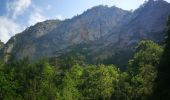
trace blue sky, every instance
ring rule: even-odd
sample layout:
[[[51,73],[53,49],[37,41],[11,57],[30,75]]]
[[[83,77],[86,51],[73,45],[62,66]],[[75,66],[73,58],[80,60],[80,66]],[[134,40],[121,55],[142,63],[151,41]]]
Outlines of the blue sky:
[[[71,18],[74,16],[82,13],[88,9],[95,6],[100,5],[116,6],[123,9],[128,10],[134,9],[138,8],[141,4],[143,4],[145,0],[1,0],[0,5],[0,40],[4,42],[7,42],[11,36],[13,36],[18,33],[23,31],[26,27],[33,25],[38,22],[40,22],[49,19],[58,19],[63,20],[67,18]],[[170,2],[170,0],[165,0],[169,2]]]

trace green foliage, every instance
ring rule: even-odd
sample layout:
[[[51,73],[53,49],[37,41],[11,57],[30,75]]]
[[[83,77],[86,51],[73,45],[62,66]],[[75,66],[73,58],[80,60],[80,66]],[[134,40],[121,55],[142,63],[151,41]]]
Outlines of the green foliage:
[[[101,65],[97,66],[91,66],[86,68],[83,76],[84,81],[83,88],[83,96],[84,94],[85,98],[90,99],[103,99],[101,100],[109,99],[114,91],[114,89],[118,83],[119,77],[119,71],[116,67],[111,65],[112,66],[108,66]]]
[[[2,80],[1,84],[5,83],[3,84],[9,85],[8,88],[13,88],[8,90],[13,90],[13,92],[20,96],[17,96],[25,100],[33,100],[38,99],[42,100],[41,98],[47,97],[45,98],[50,99],[54,99],[56,95],[55,86],[53,82],[52,83],[53,73],[53,69],[49,64],[48,62],[44,60],[40,60],[39,62],[33,63],[29,63],[31,62],[27,59],[22,59],[24,60],[17,61],[13,61],[6,64],[3,68],[3,75],[7,80],[8,78],[9,76],[9,80],[10,81],[2,79]],[[6,93],[10,93],[9,91],[5,90],[1,90],[3,91],[7,91]],[[4,98],[6,97],[3,97],[7,95],[8,94],[3,94],[5,95],[1,97]],[[16,95],[15,97],[12,98],[16,98]],[[6,75],[7,77],[7,78],[5,77]],[[6,85],[1,85],[4,86]],[[50,92],[53,91],[55,92]]]
[[[73,66],[72,68],[65,72],[64,78],[62,80],[62,85],[61,83],[62,90],[61,88],[62,94],[62,96],[64,100],[76,100],[80,99],[81,95],[78,89],[79,84],[80,86],[81,81],[81,77],[83,72],[83,68],[78,65]]]
[[[114,49],[112,56],[107,58],[108,59],[101,60],[100,63],[102,62],[104,64],[108,65],[113,64],[119,67],[120,69],[120,70],[124,71],[127,70],[126,67],[128,63],[128,60],[132,58],[134,53],[134,50],[130,49],[124,49],[126,50],[118,49]]]
[[[132,59],[129,61],[128,70],[125,72],[120,73],[120,77],[119,82],[117,86],[116,91],[112,97],[112,99],[123,100],[146,100],[150,98],[153,92],[154,86],[155,85],[154,81],[157,75],[157,66],[158,68],[160,58],[163,51],[162,47],[161,47],[153,42],[151,41],[141,41],[138,45],[136,49],[136,53],[134,55],[133,59]]]
[[[161,47],[157,44],[151,41],[142,41],[138,44],[136,52],[132,60],[129,61],[129,69],[131,70],[128,70],[133,72],[134,73],[129,72],[132,74],[136,74],[140,72],[138,72],[139,67],[145,66],[147,65],[151,65],[157,67],[158,67],[160,59],[161,56],[163,51],[162,47]]]
[[[80,65],[84,64],[85,58],[84,56],[79,53],[69,52],[71,53],[61,56],[59,60],[59,64],[62,68],[67,69],[68,69],[75,65],[75,64],[79,64]]]
[[[167,36],[166,40],[165,44],[166,43],[162,57],[160,61],[160,64],[158,68],[158,76],[156,80],[156,87],[154,95],[155,98],[153,99],[160,100],[166,100],[170,99],[170,84],[169,86],[170,82],[170,17],[169,15],[169,19],[167,23]]]
[[[133,59],[129,61],[128,70],[124,72],[120,71],[118,68],[113,65],[106,65],[102,64],[98,65],[89,65],[84,62],[84,56],[82,56],[78,53],[73,53],[69,55],[66,55],[60,58],[59,64],[56,63],[54,59],[50,64],[48,59],[42,59],[38,61],[33,62],[26,58],[18,61],[11,59],[6,63],[3,63],[3,61],[0,61],[0,99],[5,100],[10,100],[14,99],[21,100],[88,100],[86,99],[93,100],[107,100],[111,99],[116,100],[145,100],[149,98],[153,91],[154,85],[154,81],[157,75],[157,68],[159,64],[160,57],[163,51],[163,49],[158,45],[151,41],[141,41],[138,45]]]
[[[159,64],[160,58],[162,54],[163,50],[160,46],[151,41],[142,41],[138,44],[137,48],[137,52],[135,54],[133,59],[129,61],[129,67],[128,71],[130,76],[131,89],[133,89],[129,92],[128,90],[131,99],[140,100],[145,100],[150,97],[153,91],[154,81],[157,75],[157,68]]]
[[[18,86],[16,82],[11,82],[10,78],[12,77],[5,75],[1,70],[0,72],[0,99],[3,100],[3,99],[6,100],[12,100],[14,99],[12,98],[21,99],[20,95],[19,95],[16,93],[17,87]]]
[[[132,88],[129,75],[127,72],[123,72],[119,74],[120,78],[119,76],[119,81],[117,85],[114,93],[113,93],[111,98],[113,99],[111,100],[131,100],[130,97],[129,92],[133,91],[132,90]]]

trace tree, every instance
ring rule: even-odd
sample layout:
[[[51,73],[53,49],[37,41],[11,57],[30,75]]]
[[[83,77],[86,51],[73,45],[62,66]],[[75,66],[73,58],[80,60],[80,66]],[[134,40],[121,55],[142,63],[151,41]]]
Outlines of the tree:
[[[17,94],[16,91],[18,87],[17,82],[15,81],[11,82],[13,81],[10,81],[11,76],[9,76],[2,72],[4,71],[0,70],[0,99],[3,100],[12,100],[14,98],[18,99],[16,100],[21,100],[21,95]]]
[[[47,60],[40,60],[34,63],[32,63],[29,61],[30,60],[26,58],[18,61],[11,61],[4,65],[3,70],[3,72],[6,77],[5,77],[1,77],[3,78],[1,82],[3,84],[2,87],[4,86],[11,91],[15,91],[12,93],[16,93],[17,96],[18,94],[22,99],[27,100],[34,100],[38,99],[42,100],[55,99],[58,97],[58,92],[56,87],[53,81],[54,75],[53,77],[54,72],[53,67],[49,64]],[[18,99],[16,95],[15,97],[12,98],[14,99]],[[6,91],[8,90],[4,90],[2,91]],[[9,94],[12,96],[14,95]],[[4,78],[5,78],[7,79],[5,80]],[[5,94],[6,96],[8,95],[6,94]],[[9,93],[11,92],[6,92]],[[5,84],[7,85],[4,85]]]
[[[62,66],[62,69],[68,69],[77,64],[82,65],[84,64],[85,58],[82,54],[78,53],[75,53],[75,51],[71,51],[73,52],[70,52],[66,54],[61,56],[59,60],[59,64],[61,68]]]
[[[113,93],[115,88],[117,85],[119,78],[119,71],[116,67],[112,65],[108,66],[102,65],[98,65],[100,66],[90,66],[86,68],[83,76],[84,81],[83,88],[82,93],[83,91],[83,97],[84,95],[85,99],[95,99],[99,100],[99,99],[103,100],[110,99],[112,94]]]
[[[19,86],[18,87],[18,82],[14,80],[14,71],[10,71],[10,73],[8,74],[5,73],[5,70],[3,60],[0,60],[0,99],[3,100],[12,100],[14,98],[18,99],[16,100],[21,100],[21,95],[16,93],[17,90]]]
[[[142,41],[138,44],[136,52],[132,60],[129,61],[129,67],[128,72],[130,76],[131,91],[128,91],[130,99],[140,100],[144,100],[148,99],[151,95],[153,91],[154,81],[157,75],[157,70],[161,56],[163,51],[162,47],[161,47],[157,44],[151,41]]]
[[[156,80],[156,84],[157,83],[154,96],[157,97],[154,99],[162,100],[166,100],[170,99],[170,17],[169,15],[169,19],[167,23],[167,36],[165,44],[166,44],[164,50],[162,57],[160,61],[160,64],[158,70],[158,76]]]
[[[116,86],[115,92],[112,94],[111,100],[131,100],[129,93],[133,92],[132,91],[132,88],[129,75],[127,72],[118,73],[120,74],[119,77],[120,75],[118,83]]]
[[[60,92],[61,90],[61,95],[63,100],[79,100],[81,98],[81,94],[78,89],[78,88],[81,83],[81,77],[83,73],[83,71],[82,67],[81,67],[78,65],[74,65],[73,67],[64,73],[65,74],[63,79],[62,81],[61,88]]]

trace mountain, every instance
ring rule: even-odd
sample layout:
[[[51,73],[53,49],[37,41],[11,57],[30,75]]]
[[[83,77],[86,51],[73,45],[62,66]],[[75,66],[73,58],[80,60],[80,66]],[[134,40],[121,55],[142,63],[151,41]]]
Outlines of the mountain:
[[[156,0],[158,1],[150,0],[149,1],[142,5],[139,9],[135,10],[129,23],[126,24],[125,27],[123,27],[121,34],[124,35],[131,35],[129,39],[130,40],[148,39],[150,39],[159,42],[163,40],[164,36],[163,34],[159,34],[165,31],[163,30],[167,27],[166,26],[167,19],[170,13],[170,4],[162,0]]]
[[[132,48],[139,41],[143,39],[150,39],[157,42],[162,42],[164,37],[164,30],[166,27],[166,22],[167,18],[170,13],[170,4],[165,1],[161,0],[150,0],[146,2],[133,12],[124,10],[116,7],[99,6],[89,9],[82,14],[74,17],[71,19],[67,19],[63,21],[57,20],[50,20],[43,22],[37,24],[28,28],[24,31],[22,33],[18,34],[10,39],[5,45],[1,51],[1,56],[5,56],[5,54],[9,54],[13,55],[16,59],[20,59],[24,57],[28,57],[32,59],[37,59],[43,57],[57,57],[67,53],[79,46],[81,50],[83,48],[88,48],[88,55],[90,55],[96,59],[101,58],[106,59],[114,55],[113,51],[116,52],[116,50],[122,51],[126,51]],[[122,52],[118,54],[123,54]]]
[[[82,43],[86,42],[90,42],[98,40],[98,39],[107,34],[111,31],[116,31],[117,27],[120,27],[123,19],[130,12],[114,7],[109,8],[105,6],[97,6],[83,13],[82,15],[74,17],[73,19],[68,19],[64,21],[53,20],[42,22],[30,27],[23,32],[11,38],[7,43],[3,51],[8,54],[10,53],[14,55],[14,56],[18,58],[22,58],[27,56],[33,58],[35,58],[45,56],[53,56],[55,52],[60,51],[69,47],[73,45]]]
[[[0,49],[3,48],[4,43],[0,41]]]
[[[164,36],[164,35],[160,33],[163,33],[165,28],[166,28],[166,22],[168,17],[170,13],[170,4],[165,1],[161,0],[156,0],[158,1],[153,0],[149,0],[149,1],[140,6],[140,8],[139,8],[132,13],[130,17],[130,20],[122,26],[118,32],[117,32],[119,36],[116,37],[119,37],[119,41],[118,42],[123,45],[117,45],[120,46],[128,46],[134,43],[136,43],[136,41],[143,39],[149,39],[153,40],[157,42],[161,42],[163,40]],[[114,33],[110,34],[108,35],[110,36],[106,36],[107,39],[112,40],[116,38]]]

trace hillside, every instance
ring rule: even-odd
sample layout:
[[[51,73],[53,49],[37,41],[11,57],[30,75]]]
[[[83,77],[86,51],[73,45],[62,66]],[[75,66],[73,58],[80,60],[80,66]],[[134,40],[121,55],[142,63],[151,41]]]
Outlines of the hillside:
[[[0,49],[3,47],[4,43],[0,41]]]
[[[121,9],[114,6],[113,7],[101,6],[94,7],[86,11],[82,14],[74,17],[71,19],[67,19],[63,21],[57,20],[49,20],[44,22],[38,23],[34,26],[31,26],[21,33],[13,37],[6,43],[4,47],[1,51],[2,55],[0,56],[5,56],[5,54],[10,54],[14,56],[14,58],[19,59],[26,57],[33,59],[38,59],[42,57],[58,57],[71,51],[75,49],[75,47],[78,52],[77,46],[86,49],[88,49],[86,54],[87,54],[94,59],[101,59],[103,60],[108,58],[112,58],[116,56],[121,63],[122,58],[119,56],[125,52],[132,52],[135,44],[144,39],[149,39],[159,43],[163,41],[167,18],[170,13],[170,4],[165,1],[161,0],[149,0],[149,1],[140,6],[139,8],[132,12]],[[127,61],[131,57],[130,53],[125,53],[128,54],[126,59],[122,59]],[[117,53],[119,55],[113,55]]]

